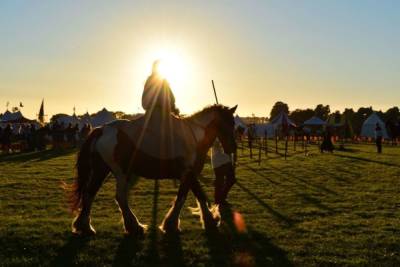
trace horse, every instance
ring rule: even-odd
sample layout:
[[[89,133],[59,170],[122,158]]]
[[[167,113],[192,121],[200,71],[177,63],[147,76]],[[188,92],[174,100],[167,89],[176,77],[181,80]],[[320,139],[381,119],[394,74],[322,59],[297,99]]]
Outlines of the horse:
[[[128,203],[128,195],[130,187],[136,183],[139,177],[150,179],[179,179],[180,183],[176,197],[159,227],[164,233],[180,233],[179,216],[189,190],[193,192],[200,207],[200,218],[204,229],[216,229],[219,222],[218,210],[209,208],[207,198],[197,178],[202,171],[208,151],[216,138],[220,140],[225,153],[230,154],[236,152],[236,145],[234,133],[234,119],[233,115],[237,107],[229,108],[222,105],[213,105],[187,117],[173,118],[171,123],[172,115],[168,115],[168,125],[174,126],[168,130],[177,133],[173,137],[163,133],[159,139],[164,139],[165,135],[174,141],[173,146],[163,150],[168,154],[171,150],[175,151],[174,158],[163,156],[161,147],[155,147],[160,155],[151,154],[151,150],[146,151],[143,144],[147,142],[160,144],[160,140],[151,137],[149,126],[150,115],[145,115],[141,118],[133,121],[123,120],[117,120],[98,128],[93,129],[78,152],[76,163],[76,173],[73,183],[67,187],[69,194],[70,209],[77,214],[72,223],[72,233],[79,235],[91,235],[96,233],[91,223],[90,215],[92,203],[105,178],[111,173],[116,177],[116,194],[115,199],[122,213],[124,229],[126,234],[137,237],[143,235],[147,226],[140,223],[138,219],[131,210]],[[159,132],[164,133],[162,126]]]

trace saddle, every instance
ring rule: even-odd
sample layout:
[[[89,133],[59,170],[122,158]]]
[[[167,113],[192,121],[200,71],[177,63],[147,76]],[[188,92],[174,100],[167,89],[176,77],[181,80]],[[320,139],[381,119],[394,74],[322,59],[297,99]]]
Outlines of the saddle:
[[[121,126],[120,130],[127,134],[138,150],[150,156],[161,159],[173,159],[187,156],[195,141],[193,132],[187,122],[171,114],[166,115],[160,112],[149,112],[142,116]]]

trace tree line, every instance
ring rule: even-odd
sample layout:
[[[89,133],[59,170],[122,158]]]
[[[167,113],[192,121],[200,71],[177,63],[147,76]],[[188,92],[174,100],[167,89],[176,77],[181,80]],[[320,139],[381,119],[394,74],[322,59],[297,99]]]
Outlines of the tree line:
[[[388,124],[397,124],[400,119],[400,109],[396,106],[390,108],[384,112],[380,110],[378,112],[371,107],[361,107],[356,111],[352,108],[346,108],[343,112],[337,111],[332,112],[329,105],[318,104],[314,109],[309,108],[305,109],[296,109],[290,112],[288,104],[281,101],[277,101],[273,106],[270,112],[270,118],[274,118],[276,116],[281,112],[288,114],[291,120],[298,125],[300,125],[305,121],[309,119],[314,116],[316,116],[323,120],[327,121],[331,117],[333,116],[333,119],[338,121],[343,115],[349,121],[352,126],[355,133],[360,133],[362,125],[366,118],[368,118],[375,111],[383,121]]]

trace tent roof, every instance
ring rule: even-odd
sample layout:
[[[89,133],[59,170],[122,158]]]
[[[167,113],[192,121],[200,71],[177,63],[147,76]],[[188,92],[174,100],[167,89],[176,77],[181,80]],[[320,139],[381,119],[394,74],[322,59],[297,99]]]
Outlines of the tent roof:
[[[265,137],[265,134],[267,134],[267,137],[271,137],[275,136],[275,126],[270,123],[263,123],[259,124],[256,124],[254,125],[255,129],[255,133],[257,137]]]
[[[280,112],[277,116],[270,121],[270,123],[274,125],[274,127],[279,126],[285,124],[289,125],[287,126],[291,126],[295,127],[296,125],[289,119],[287,114],[283,112]]]
[[[364,122],[362,126],[361,132],[361,136],[366,137],[375,137],[375,132],[376,124],[378,123],[380,126],[382,130],[383,136],[384,138],[388,138],[388,136],[385,124],[380,118],[376,112],[373,112]]]
[[[116,119],[113,113],[109,111],[105,108],[104,108],[96,114],[92,119],[92,122],[95,127],[105,124]]]
[[[14,112],[13,113],[7,110],[3,115],[1,119],[2,122],[11,123],[28,123],[33,122],[36,120],[31,120],[23,116],[23,115],[20,111]]]
[[[64,115],[57,118],[57,122],[60,123],[64,123],[66,125],[70,124],[68,123],[75,124],[79,123],[79,119],[77,118],[75,114],[71,116],[69,115]]]
[[[376,112],[374,112],[364,121],[363,125],[372,124],[376,125],[376,123],[379,123],[382,127],[382,125],[386,125],[385,124],[380,118]]]
[[[327,123],[318,117],[316,116],[314,116],[304,122],[303,124],[305,125],[312,126],[322,126],[327,124]]]
[[[236,127],[241,126],[241,127],[246,129],[247,127],[247,126],[243,121],[237,114],[234,118],[235,126]]]

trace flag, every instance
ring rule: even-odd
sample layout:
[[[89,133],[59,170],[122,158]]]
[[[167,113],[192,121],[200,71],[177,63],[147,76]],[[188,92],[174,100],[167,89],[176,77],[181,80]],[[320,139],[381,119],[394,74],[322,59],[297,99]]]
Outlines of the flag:
[[[38,116],[38,119],[40,123],[44,123],[44,99],[43,99],[41,104]]]

